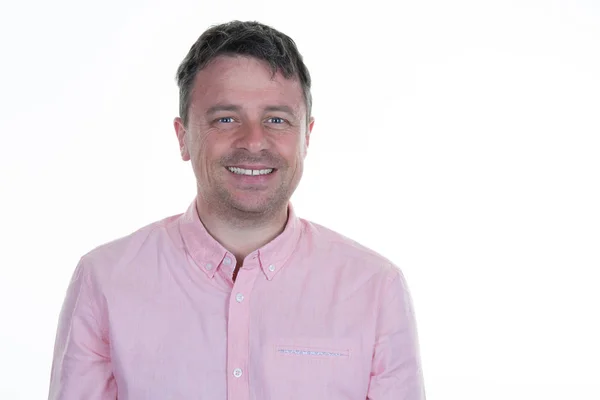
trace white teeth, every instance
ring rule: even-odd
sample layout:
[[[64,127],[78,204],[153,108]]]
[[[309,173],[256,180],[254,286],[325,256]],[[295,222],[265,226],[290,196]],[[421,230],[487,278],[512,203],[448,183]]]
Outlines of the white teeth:
[[[246,169],[234,167],[228,167],[228,170],[235,174],[246,175],[264,175],[269,174],[274,170],[272,169],[264,169],[258,170]]]

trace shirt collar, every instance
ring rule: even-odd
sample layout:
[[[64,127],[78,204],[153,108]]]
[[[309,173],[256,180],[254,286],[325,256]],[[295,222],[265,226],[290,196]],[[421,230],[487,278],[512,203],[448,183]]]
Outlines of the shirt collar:
[[[185,213],[179,217],[179,230],[185,247],[188,254],[202,271],[203,270],[211,279],[218,269],[224,267],[230,268],[232,273],[235,267],[234,256],[210,235],[201,221],[197,211],[196,200],[195,198]],[[300,219],[296,216],[292,204],[288,202],[288,218],[284,230],[270,242],[250,254],[248,258],[257,259],[260,267],[268,280],[272,279],[286,264],[298,244],[302,232]]]

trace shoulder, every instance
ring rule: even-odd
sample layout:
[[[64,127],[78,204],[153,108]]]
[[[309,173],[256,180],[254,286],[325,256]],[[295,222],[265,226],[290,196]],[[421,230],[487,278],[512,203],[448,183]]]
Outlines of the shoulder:
[[[324,256],[330,259],[339,260],[338,266],[346,268],[358,268],[362,272],[370,275],[375,274],[380,276],[385,280],[393,280],[401,276],[401,270],[395,263],[385,256],[374,250],[341,233],[320,224],[305,219],[301,219],[304,233],[311,248],[320,255]]]
[[[157,250],[161,244],[173,243],[177,236],[173,234],[177,227],[177,221],[181,214],[176,214],[148,224],[128,234],[97,246],[83,255],[80,260],[80,265],[87,270],[87,272],[98,277],[98,275],[108,275],[137,259],[147,257]]]

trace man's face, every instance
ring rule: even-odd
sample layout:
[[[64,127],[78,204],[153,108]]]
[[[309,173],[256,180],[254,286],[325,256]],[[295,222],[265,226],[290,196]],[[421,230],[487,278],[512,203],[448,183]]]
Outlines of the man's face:
[[[183,161],[190,160],[197,180],[199,196],[211,206],[224,211],[230,210],[254,215],[269,214],[285,208],[302,175],[304,160],[313,124],[312,117],[307,126],[307,112],[302,89],[298,79],[286,79],[278,72],[274,77],[268,64],[253,58],[244,57],[222,56],[215,59],[196,76],[190,99],[188,123],[186,128],[179,117],[174,120]]]

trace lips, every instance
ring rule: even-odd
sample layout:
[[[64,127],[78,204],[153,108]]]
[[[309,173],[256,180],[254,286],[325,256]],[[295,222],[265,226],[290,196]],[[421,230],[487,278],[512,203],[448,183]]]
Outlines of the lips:
[[[238,175],[251,176],[261,176],[268,175],[274,172],[275,170],[274,168],[260,167],[243,167],[233,166],[231,167],[227,167],[228,170],[234,174]]]

